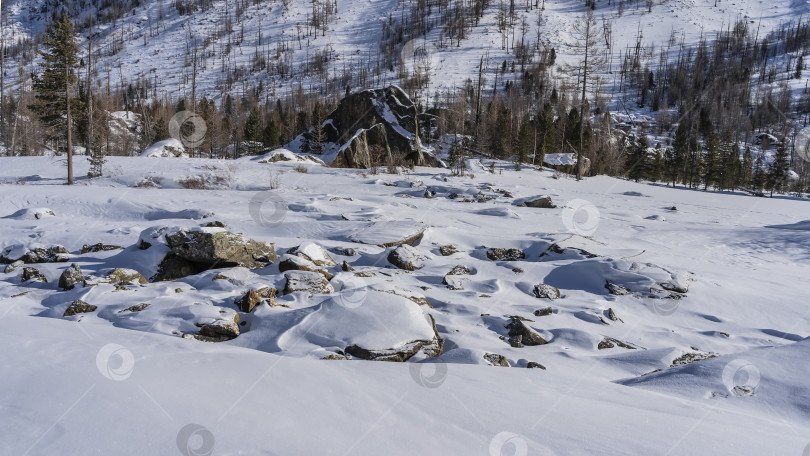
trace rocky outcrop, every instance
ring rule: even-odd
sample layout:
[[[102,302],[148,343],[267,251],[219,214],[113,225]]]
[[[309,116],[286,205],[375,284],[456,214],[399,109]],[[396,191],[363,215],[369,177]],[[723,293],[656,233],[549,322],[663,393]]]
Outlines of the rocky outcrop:
[[[417,250],[409,245],[403,244],[390,252],[387,258],[389,262],[398,268],[409,271],[414,271],[422,268],[427,258],[419,253]]]
[[[446,275],[444,277],[442,283],[452,290],[462,290],[464,282],[468,280],[458,276],[467,276],[471,274],[470,269],[465,266],[461,265],[457,265]]]
[[[107,275],[107,279],[110,283],[135,284],[147,284],[148,282],[145,277],[136,270],[125,268],[117,268]]]
[[[258,269],[278,260],[274,245],[245,238],[240,234],[233,233],[219,228],[203,228],[196,230],[189,230],[181,229],[174,232],[170,232],[165,235],[165,240],[170,252],[159,265],[158,272],[151,280],[156,281],[174,280],[198,273],[210,269],[242,266],[251,269]],[[142,237],[141,248],[144,248],[145,242]]]
[[[151,305],[150,303],[141,303],[134,305],[120,311],[117,313],[121,313],[128,312],[135,313],[143,311]]]
[[[374,163],[385,163],[389,157],[403,157],[419,165],[436,165],[435,159],[421,153],[417,133],[420,127],[417,121],[417,108],[404,91],[395,85],[384,89],[368,90],[347,95],[327,118],[320,129],[328,148],[339,151],[335,162],[342,165],[355,168],[369,168]],[[306,152],[312,152],[316,133],[314,129],[300,138]],[[419,119],[423,124],[427,119]]]
[[[60,276],[58,283],[58,288],[65,290],[71,290],[78,284],[84,284],[85,278],[83,273],[79,265],[74,262],[71,266],[64,270]]]

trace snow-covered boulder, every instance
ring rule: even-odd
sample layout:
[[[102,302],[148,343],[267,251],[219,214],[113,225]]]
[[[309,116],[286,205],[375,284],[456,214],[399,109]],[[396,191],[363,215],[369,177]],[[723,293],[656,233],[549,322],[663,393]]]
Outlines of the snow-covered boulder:
[[[404,244],[391,251],[387,257],[389,262],[398,268],[410,271],[414,271],[422,268],[427,258],[418,252],[414,247]]]
[[[185,152],[185,148],[182,143],[182,142],[174,138],[170,138],[156,143],[143,151],[140,155],[140,157],[162,158],[172,158],[177,157],[182,158],[186,158],[189,156]]]
[[[48,217],[55,217],[55,213],[51,209],[45,208],[28,208],[19,210],[12,214],[6,217],[7,218],[15,219],[20,220],[39,220]]]
[[[284,294],[289,294],[302,291],[312,294],[325,294],[334,292],[334,289],[327,279],[321,274],[316,272],[300,271],[289,271],[285,273],[286,281],[284,290]]]
[[[356,358],[381,361],[406,361],[418,353],[427,357],[439,356],[442,352],[443,341],[438,335],[432,317],[413,301],[403,297],[383,292],[368,290],[362,303],[358,305],[347,305],[340,294],[330,297],[317,306],[299,311],[307,314],[291,328],[285,331],[280,343],[283,349],[287,344],[296,344],[295,348],[309,350],[320,348],[329,348],[342,351]]]
[[[22,261],[26,264],[42,263],[65,262],[69,261],[69,252],[64,246],[58,245],[53,245],[45,247],[36,245],[28,247],[21,244],[17,244],[6,248],[0,254],[0,263],[12,264],[18,261]]]
[[[166,229],[151,229],[141,234],[141,248],[148,244],[165,242],[170,251],[160,263],[157,274],[151,279],[154,281],[172,280],[201,272],[209,269],[241,266],[250,269],[260,268],[278,260],[274,245],[245,238],[240,234],[233,233],[221,228],[201,227],[202,228],[182,229],[174,231]]]

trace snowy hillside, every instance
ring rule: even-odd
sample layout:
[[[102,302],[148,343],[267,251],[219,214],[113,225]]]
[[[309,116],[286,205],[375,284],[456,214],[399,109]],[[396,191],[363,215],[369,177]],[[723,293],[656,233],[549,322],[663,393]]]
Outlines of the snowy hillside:
[[[801,454],[810,442],[806,359],[810,352],[806,302],[810,288],[809,201],[791,197],[759,198],[728,192],[703,192],[596,176],[580,182],[528,166],[517,172],[510,162],[469,160],[466,175],[455,176],[445,169],[419,167],[393,174],[334,169],[279,151],[293,162],[246,159],[225,161],[158,157],[110,158],[105,177],[64,187],[62,163],[45,157],[5,158],[0,174],[0,256],[8,265],[0,277],[0,338],[3,343],[0,444],[1,454],[490,454]],[[77,160],[77,175],[84,175],[86,164]]]
[[[476,77],[482,57],[489,80],[497,80],[503,62],[516,62],[515,47],[523,43],[535,53],[554,47],[561,63],[580,57],[569,46],[574,40],[571,26],[581,21],[585,6],[581,0],[554,0],[510,2],[478,1],[483,7],[480,16],[457,41],[448,37],[447,12],[460,8],[450,2],[428,1],[428,10],[417,10],[416,2],[391,0],[371,1],[298,2],[275,0],[244,2],[209,1],[199,2],[148,0],[144,2],[121,2],[117,9],[85,2],[65,2],[65,9],[81,28],[81,47],[86,52],[89,28],[99,9],[108,20],[94,27],[98,87],[119,87],[137,83],[150,87],[150,97],[174,99],[191,96],[195,82],[197,96],[219,99],[225,94],[243,95],[261,84],[270,100],[282,96],[301,86],[308,91],[315,88],[326,94],[342,93],[346,84],[364,88],[399,81],[400,68],[428,70],[430,77],[425,100],[432,99],[434,92],[461,87],[466,79]],[[658,49],[695,45],[701,37],[711,37],[744,18],[763,38],[784,23],[807,14],[810,7],[804,2],[781,0],[771,2],[739,1],[597,1],[594,13],[608,33],[606,39],[615,60],[612,70],[618,65],[618,52],[629,52],[641,40],[644,64],[658,64]],[[2,3],[6,22],[2,33],[7,47],[32,40],[50,20],[50,14],[61,10],[49,0],[24,1],[13,0]],[[30,52],[5,62],[8,69],[21,68],[25,75],[33,70]],[[413,12],[420,11],[430,31],[416,34],[406,28]],[[19,80],[18,71],[7,71],[8,83],[13,87]],[[313,26],[314,11],[325,14],[326,19]],[[509,14],[509,30],[504,30],[499,24],[504,14]],[[518,76],[513,69],[500,79],[514,79]],[[399,30],[393,40],[388,39],[392,30]]]

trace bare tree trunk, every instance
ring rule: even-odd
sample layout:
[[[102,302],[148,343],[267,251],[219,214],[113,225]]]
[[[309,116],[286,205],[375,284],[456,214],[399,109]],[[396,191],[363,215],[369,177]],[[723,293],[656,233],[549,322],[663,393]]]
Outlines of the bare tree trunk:
[[[65,90],[66,106],[67,144],[67,166],[68,170],[67,185],[73,185],[74,181],[73,174],[73,165],[72,158],[73,154],[72,143],[72,118],[70,98],[70,68],[66,61],[65,66],[65,71],[66,83]]]
[[[579,152],[577,157],[576,172],[577,180],[581,180],[582,161],[584,145],[585,104],[586,100],[586,90],[588,67],[588,62],[590,47],[589,39],[590,35],[591,21],[586,19],[585,40],[585,47],[582,82],[581,101],[580,111]]]

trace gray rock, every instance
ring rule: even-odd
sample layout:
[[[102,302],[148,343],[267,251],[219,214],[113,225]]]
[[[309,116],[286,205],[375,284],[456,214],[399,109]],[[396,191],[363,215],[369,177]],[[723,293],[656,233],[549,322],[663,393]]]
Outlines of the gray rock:
[[[19,260],[18,260],[6,266],[4,270],[4,273],[10,273],[21,267],[23,267],[25,263],[23,261]]]
[[[24,267],[21,277],[21,282],[26,282],[30,280],[35,281],[46,283],[48,282],[47,278],[37,269],[33,267]]]
[[[546,370],[546,367],[539,363],[535,362],[528,362],[526,367],[529,368],[538,368],[544,370]]]
[[[525,259],[525,253],[518,249],[491,248],[486,251],[486,257],[493,261],[516,261],[520,260]]]
[[[286,281],[284,290],[284,294],[288,294],[296,292],[306,292],[312,294],[324,294],[334,292],[334,288],[324,276],[316,272],[300,271],[289,271],[285,273]]]
[[[401,269],[409,271],[414,271],[420,269],[424,266],[424,262],[427,258],[422,255],[414,248],[408,245],[403,244],[390,252],[387,258],[390,263]]]
[[[80,300],[74,300],[68,307],[62,315],[66,317],[69,316],[73,316],[82,313],[87,313],[94,312],[97,308],[97,306],[89,304],[87,302]]]
[[[442,256],[450,256],[458,252],[457,248],[453,245],[449,245],[445,246],[441,246],[439,250]]]
[[[60,245],[53,245],[46,248],[22,249],[18,246],[7,247],[0,256],[0,263],[14,263],[17,261],[21,261],[27,264],[65,262],[69,261],[69,251],[64,247]]]
[[[190,231],[182,230],[166,235],[166,240],[171,251],[160,264],[158,272],[151,280],[156,281],[174,280],[198,273],[210,269],[242,266],[251,269],[261,268],[278,259],[273,245],[249,239],[245,239],[242,235],[223,230],[218,232],[216,228],[210,228],[204,231]]]
[[[278,291],[276,288],[264,287],[257,290],[253,289],[249,290],[245,295],[235,301],[236,306],[243,312],[249,313],[258,305],[265,301],[274,301]]]
[[[381,350],[376,349],[372,350],[363,348],[357,345],[352,345],[345,348],[345,353],[357,358],[377,361],[400,362],[405,362],[416,354],[421,352],[428,357],[436,357],[442,355],[444,340],[439,336],[436,326],[435,321],[432,316],[426,315],[430,318],[433,329],[434,337],[430,340],[416,340],[405,344],[401,347]]]
[[[100,243],[91,245],[87,244],[83,245],[81,250],[81,254],[93,253],[105,251],[119,250],[123,250],[124,247],[113,245],[107,245]]]
[[[110,283],[139,284],[147,284],[148,282],[145,277],[136,270],[125,268],[117,268],[107,275],[107,279]]]
[[[631,291],[623,285],[613,283],[609,281],[606,281],[605,287],[609,292],[610,294],[615,295],[627,295],[631,294]]]
[[[547,316],[553,314],[553,310],[550,306],[545,308],[534,311],[534,315],[539,317],[542,316]]]
[[[135,313],[143,311],[151,305],[150,303],[140,303],[135,305],[134,305],[120,311],[118,313],[130,312]]]
[[[239,324],[238,325],[240,319],[237,313],[232,320],[226,319],[218,320],[210,324],[201,325],[199,333],[200,334],[193,336],[198,340],[209,342],[221,342],[231,340],[239,336],[240,335]]]
[[[547,341],[535,331],[526,325],[520,317],[516,317],[512,316],[510,322],[504,327],[509,330],[508,335],[510,339],[510,344],[519,347],[522,345],[530,346],[543,345],[547,343]]]
[[[85,277],[79,265],[74,262],[71,266],[65,269],[60,276],[58,283],[58,288],[65,290],[71,290],[78,284],[85,284]]]
[[[559,289],[553,286],[545,284],[539,284],[534,286],[534,293],[537,298],[544,299],[555,300],[560,298],[561,294]]]
[[[484,353],[483,358],[493,366],[504,367],[510,367],[510,366],[506,358],[502,355],[489,353]]]
[[[328,280],[330,280],[335,276],[325,269],[308,260],[303,257],[291,255],[285,255],[279,265],[279,272],[294,271],[305,271],[318,273],[324,276]]]
[[[546,196],[535,200],[527,201],[523,203],[526,207],[535,208],[545,208],[552,209],[558,206],[554,205],[550,196]]]

